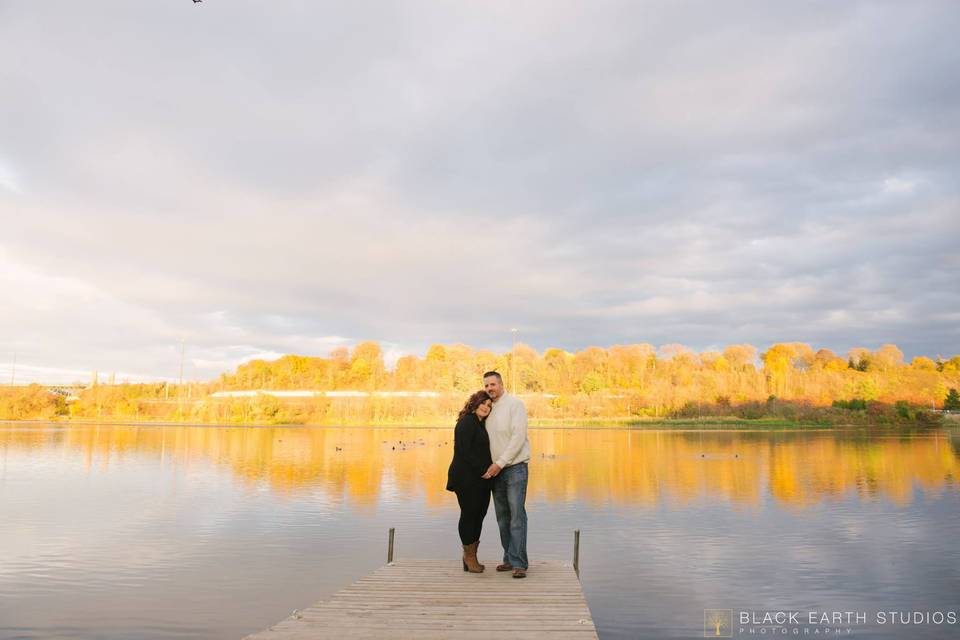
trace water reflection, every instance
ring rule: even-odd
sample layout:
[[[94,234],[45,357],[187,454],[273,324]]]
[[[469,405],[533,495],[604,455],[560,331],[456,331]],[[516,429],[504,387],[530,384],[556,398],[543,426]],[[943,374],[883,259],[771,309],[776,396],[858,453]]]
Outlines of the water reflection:
[[[700,500],[725,500],[737,506],[755,507],[767,498],[798,509],[854,494],[862,499],[883,498],[902,505],[912,502],[916,486],[929,496],[956,490],[960,467],[957,445],[945,431],[922,434],[865,433],[861,431],[690,432],[583,429],[534,429],[530,434],[533,455],[529,499],[550,502],[576,501],[596,504],[613,503],[652,507],[663,505],[681,507]],[[449,496],[443,487],[452,447],[450,430],[395,428],[248,428],[78,426],[45,428],[0,427],[0,449],[7,451],[47,450],[81,457],[88,472],[95,473],[132,456],[153,458],[176,467],[202,463],[224,468],[250,487],[265,486],[282,497],[321,491],[332,501],[347,500],[355,506],[374,506],[387,488],[395,498],[421,500],[430,507],[449,507]]]
[[[458,557],[456,500],[443,489],[452,445],[449,429],[256,428],[0,425],[0,638],[99,638],[121,640],[237,638],[265,627],[345,586],[382,564],[387,527],[397,527],[399,554],[408,557]],[[572,529],[582,529],[581,582],[602,638],[700,638],[704,608],[861,610],[954,607],[960,561],[953,534],[960,526],[960,494],[957,483],[960,448],[955,432],[901,433],[853,430],[684,432],[538,428],[530,433],[533,452],[528,503],[531,558],[569,561]],[[937,627],[871,628],[859,637],[932,640],[944,636]],[[485,560],[495,560],[496,526],[491,512],[485,523]]]

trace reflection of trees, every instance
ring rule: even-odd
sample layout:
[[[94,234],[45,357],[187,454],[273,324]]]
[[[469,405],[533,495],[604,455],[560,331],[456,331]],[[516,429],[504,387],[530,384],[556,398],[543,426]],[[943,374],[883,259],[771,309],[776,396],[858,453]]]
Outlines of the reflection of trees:
[[[534,453],[530,468],[531,500],[609,502],[652,506],[663,503],[680,504],[702,499],[719,499],[746,506],[756,505],[766,493],[787,506],[802,507],[853,494],[865,499],[882,498],[908,504],[916,487],[933,494],[955,489],[960,465],[956,435],[937,433],[919,438],[827,432],[688,432],[564,429],[539,429],[529,432]],[[281,495],[320,490],[333,501],[346,500],[355,505],[373,505],[383,491],[403,499],[423,499],[430,506],[448,505],[453,498],[443,489],[452,446],[449,430],[387,428],[375,429],[144,427],[104,426],[39,429],[19,428],[0,430],[0,447],[13,450],[58,449],[81,456],[91,469],[109,466],[113,461],[136,455],[157,458],[167,464],[188,466],[197,462],[213,462],[252,487],[262,483]]]
[[[951,448],[953,452],[956,457],[960,458],[960,432],[956,429],[952,428],[947,431],[948,441]]]

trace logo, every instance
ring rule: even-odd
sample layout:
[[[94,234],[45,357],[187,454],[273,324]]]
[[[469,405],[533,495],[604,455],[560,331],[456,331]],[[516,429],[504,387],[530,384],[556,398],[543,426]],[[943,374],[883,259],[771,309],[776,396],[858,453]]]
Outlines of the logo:
[[[732,609],[704,609],[704,638],[728,638],[732,637]]]

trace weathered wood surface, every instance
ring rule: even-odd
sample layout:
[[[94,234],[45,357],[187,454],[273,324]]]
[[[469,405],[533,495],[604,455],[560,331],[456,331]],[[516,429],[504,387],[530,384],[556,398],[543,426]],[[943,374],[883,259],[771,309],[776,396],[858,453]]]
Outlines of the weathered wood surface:
[[[466,573],[458,561],[418,560],[403,559],[384,566],[325,600],[298,612],[267,630],[247,636],[245,640],[299,640],[329,638],[452,639],[500,640],[506,638],[531,640],[540,638],[586,640],[597,638],[595,626],[575,572],[570,565],[547,562],[532,563],[525,579],[513,579],[510,572],[495,572],[496,559],[488,559],[486,572],[479,574]]]

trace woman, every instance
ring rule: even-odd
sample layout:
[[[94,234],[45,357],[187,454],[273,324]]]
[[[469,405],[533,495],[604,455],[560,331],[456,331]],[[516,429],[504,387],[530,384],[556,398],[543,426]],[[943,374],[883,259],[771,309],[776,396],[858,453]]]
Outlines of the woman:
[[[491,481],[481,478],[492,463],[489,446],[489,439],[483,421],[490,413],[493,403],[485,391],[478,391],[469,397],[459,414],[454,436],[454,455],[448,471],[448,481],[446,489],[456,493],[461,512],[458,527],[463,550],[463,570],[475,573],[481,573],[485,568],[477,559],[477,551],[483,520],[487,512],[491,495]]]

